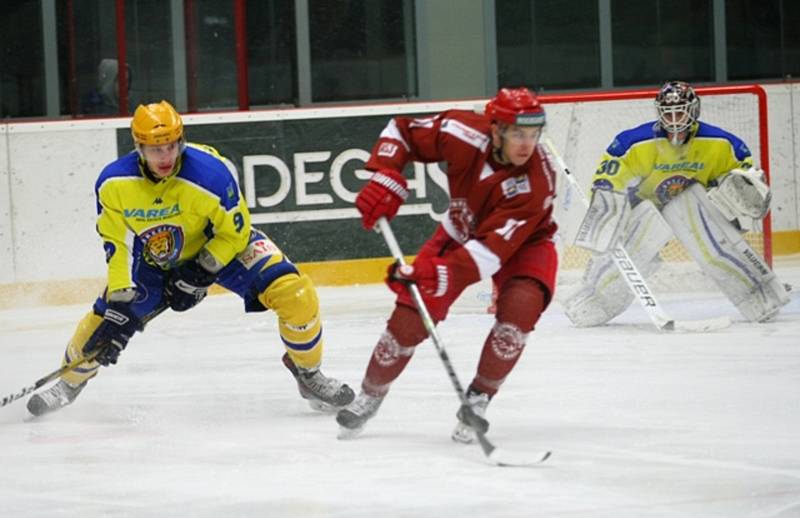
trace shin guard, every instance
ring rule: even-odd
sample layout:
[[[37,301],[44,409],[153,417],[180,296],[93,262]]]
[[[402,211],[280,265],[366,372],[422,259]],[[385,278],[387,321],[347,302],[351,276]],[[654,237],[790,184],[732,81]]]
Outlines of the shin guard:
[[[399,376],[413,356],[416,346],[428,336],[417,310],[398,304],[389,320],[387,327],[373,350],[362,385],[362,389],[371,396],[382,397],[387,393],[392,382]]]
[[[98,327],[103,322],[103,317],[98,315],[93,311],[89,311],[79,323],[74,334],[68,343],[62,362],[62,366],[78,358],[83,356],[82,350],[90,338]],[[76,387],[97,375],[100,364],[94,361],[85,363],[62,375],[61,379],[73,387]]]

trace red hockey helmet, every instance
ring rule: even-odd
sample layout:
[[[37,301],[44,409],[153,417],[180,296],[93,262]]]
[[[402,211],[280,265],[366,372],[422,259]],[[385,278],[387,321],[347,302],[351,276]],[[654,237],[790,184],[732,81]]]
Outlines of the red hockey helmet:
[[[525,87],[518,88],[504,88],[499,91],[496,96],[487,103],[485,110],[486,115],[492,120],[522,126],[543,126],[545,122],[545,113],[543,108],[535,94]]]

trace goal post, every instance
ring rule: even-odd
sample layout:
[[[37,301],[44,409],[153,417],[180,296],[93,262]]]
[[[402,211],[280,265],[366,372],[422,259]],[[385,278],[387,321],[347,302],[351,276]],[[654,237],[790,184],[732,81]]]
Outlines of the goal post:
[[[601,155],[619,132],[657,119],[654,100],[659,89],[640,89],[624,91],[539,95],[548,113],[547,134],[560,150],[581,187],[588,193],[592,177]],[[767,97],[765,90],[759,85],[695,86],[701,105],[699,120],[718,126],[740,137],[751,150],[754,165],[763,169],[769,182],[770,175]],[[570,276],[583,269],[589,257],[588,252],[571,245],[585,210],[567,184],[559,179],[558,192],[555,204],[555,216],[560,228],[559,236],[560,270]],[[752,247],[762,255],[768,264],[772,264],[771,216],[769,212],[759,225],[745,236]],[[676,273],[692,267],[689,255],[675,239],[660,252],[665,264],[674,264]]]

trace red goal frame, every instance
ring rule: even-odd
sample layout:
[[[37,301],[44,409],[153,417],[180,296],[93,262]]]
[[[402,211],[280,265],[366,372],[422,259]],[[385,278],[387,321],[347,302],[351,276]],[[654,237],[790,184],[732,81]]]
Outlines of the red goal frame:
[[[758,126],[760,154],[759,158],[761,167],[765,172],[768,184],[771,184],[769,154],[768,117],[767,94],[762,86],[755,84],[745,85],[707,86],[693,87],[698,96],[709,95],[751,94],[756,96],[758,111]],[[659,90],[655,88],[633,90],[594,92],[563,94],[543,94],[538,96],[540,101],[545,104],[571,103],[580,102],[627,100],[640,99],[654,99]],[[772,236],[771,209],[762,220],[764,257],[768,264],[772,267]]]

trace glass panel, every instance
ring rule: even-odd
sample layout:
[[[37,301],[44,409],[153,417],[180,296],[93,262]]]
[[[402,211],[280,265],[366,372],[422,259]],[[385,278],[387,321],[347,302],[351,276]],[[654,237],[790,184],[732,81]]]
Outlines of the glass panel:
[[[44,60],[42,30],[42,15],[39,2],[20,0],[3,1],[3,13],[0,17],[0,34],[2,38],[0,45],[0,117],[23,117],[42,116],[46,114],[44,79]]]
[[[247,36],[249,87],[250,105],[294,104],[297,97],[296,46],[294,3],[283,0],[263,0],[256,2],[247,2]]]
[[[414,46],[406,40],[405,17],[413,18],[413,9],[405,7],[411,3],[394,0],[386,0],[365,2],[361,0],[309,0],[309,15],[311,56],[312,96],[314,102],[374,99],[379,98],[407,97],[416,95],[416,86],[410,91],[408,78],[407,61],[415,62],[415,57],[406,51]]]
[[[656,85],[670,79],[679,79],[689,81],[708,81],[713,79],[713,25],[711,0],[612,0],[611,5],[614,74],[614,85],[622,86]]]
[[[728,76],[730,80],[745,79],[776,78],[781,76],[781,59],[780,0],[727,0],[726,5],[726,17]],[[789,32],[795,32],[798,27],[794,26]]]
[[[498,64],[498,82],[500,87],[526,85],[536,88],[561,89],[595,87],[600,85],[599,30],[597,0],[574,0],[567,2],[556,0],[495,0]]]
[[[175,89],[173,55],[173,41],[170,2],[162,0],[125,0],[125,8],[126,54],[131,76],[130,93],[132,106],[166,100],[175,105]]]
[[[235,26],[233,7],[233,0],[223,2],[216,0],[191,0],[186,2],[187,14],[186,32],[187,66],[190,110],[198,110],[218,108],[238,108]]]
[[[117,81],[118,71],[116,35],[116,16],[115,3],[102,0],[83,0],[79,2],[57,2],[57,16],[61,113],[65,114],[95,116],[119,115],[119,89]]]
[[[784,42],[783,66],[782,75],[796,78],[800,76],[800,32],[797,27],[800,27],[800,3],[795,0],[783,0],[782,22]]]

